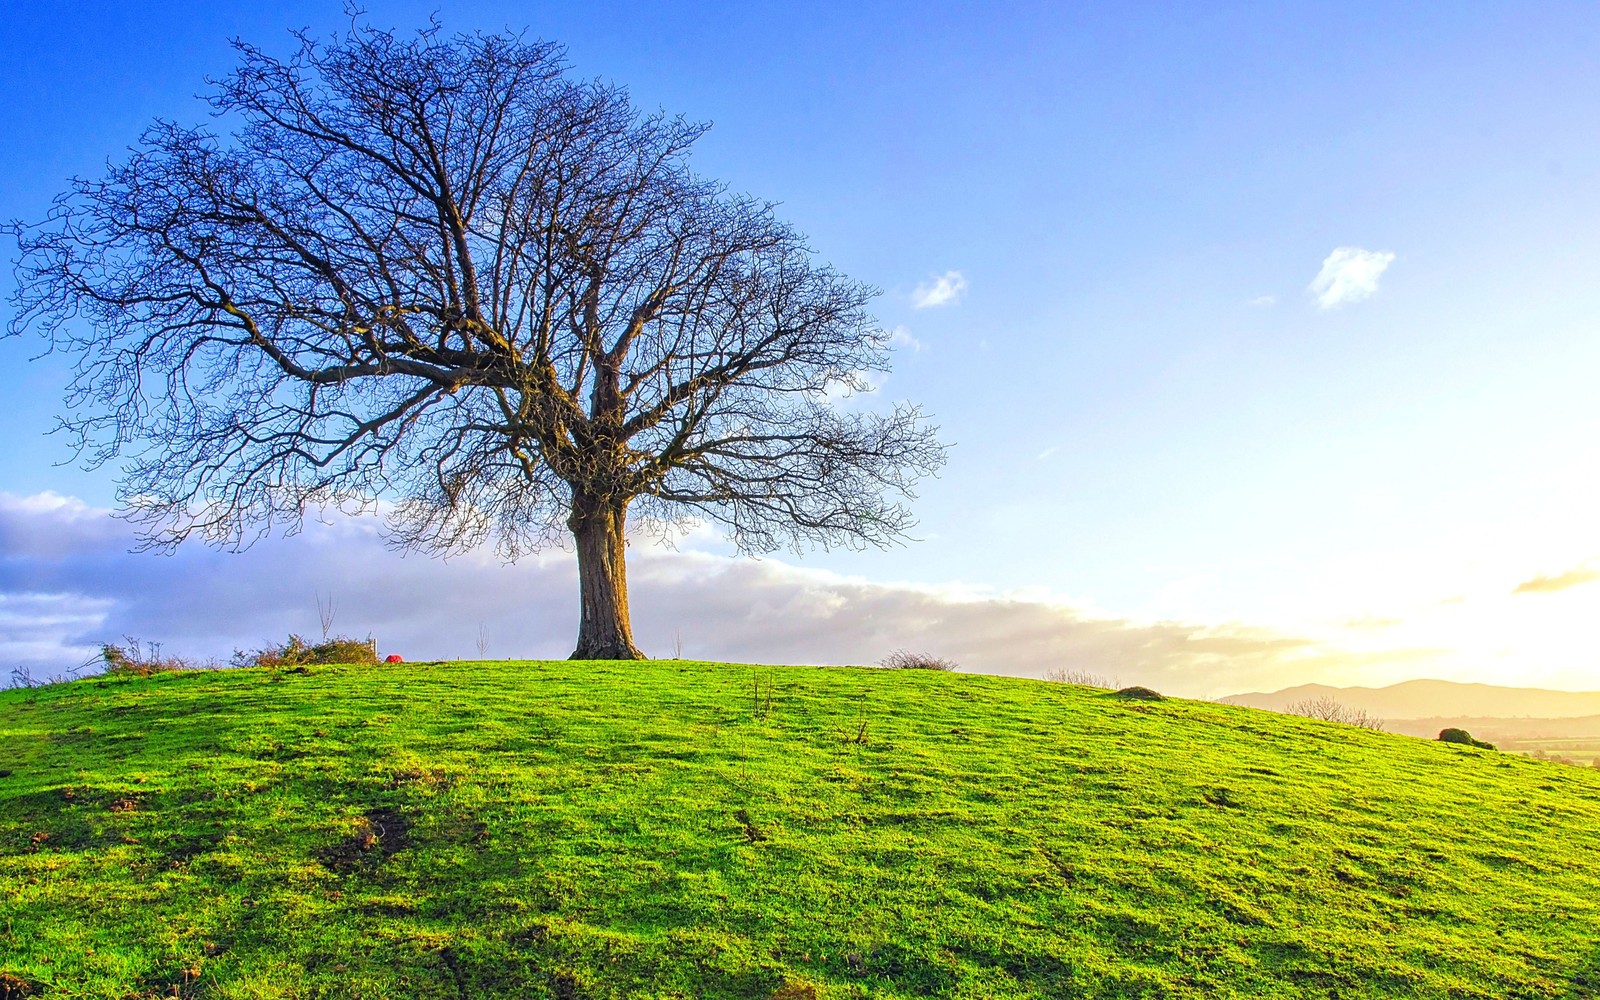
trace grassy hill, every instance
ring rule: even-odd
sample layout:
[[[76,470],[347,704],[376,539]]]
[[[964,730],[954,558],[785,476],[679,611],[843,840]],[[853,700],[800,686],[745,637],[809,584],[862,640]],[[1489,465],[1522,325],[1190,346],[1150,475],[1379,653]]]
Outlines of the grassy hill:
[[[987,676],[861,669],[771,668],[660,661],[649,663],[461,663],[175,673],[0,692],[0,868],[0,1000],[16,996],[733,998],[884,997],[1593,997],[1600,971],[1600,774],[1505,755],[1209,703],[1128,701],[1099,690]]]

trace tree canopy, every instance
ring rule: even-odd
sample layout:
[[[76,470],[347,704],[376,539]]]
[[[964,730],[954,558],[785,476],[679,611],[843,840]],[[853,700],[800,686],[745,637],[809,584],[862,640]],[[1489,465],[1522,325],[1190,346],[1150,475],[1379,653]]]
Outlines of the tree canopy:
[[[287,59],[237,41],[238,68],[213,84],[211,127],[157,121],[101,179],[76,179],[43,221],[10,227],[21,247],[12,334],[35,329],[77,360],[63,421],[90,463],[122,462],[120,500],[150,546],[170,546],[192,537],[235,548],[321,508],[384,509],[396,545],[440,553],[491,543],[509,560],[572,534],[579,559],[582,615],[575,657],[634,657],[623,562],[626,522],[707,518],[724,526],[741,551],[768,551],[785,544],[885,544],[906,532],[913,484],[943,463],[944,451],[919,408],[903,403],[881,413],[839,408],[832,400],[888,366],[888,337],[865,309],[876,290],[825,265],[769,204],[692,172],[688,154],[707,126],[663,114],[642,114],[618,86],[573,77],[558,46],[507,34],[446,35],[437,24],[406,36],[360,25],[325,41],[302,33]]]

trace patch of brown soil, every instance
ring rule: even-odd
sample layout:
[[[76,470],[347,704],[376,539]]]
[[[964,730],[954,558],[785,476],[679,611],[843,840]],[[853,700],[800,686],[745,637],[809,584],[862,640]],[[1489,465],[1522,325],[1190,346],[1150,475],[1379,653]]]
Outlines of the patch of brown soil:
[[[741,824],[747,843],[755,843],[767,840],[767,835],[756,826],[746,810],[741,808],[735,812],[735,819]]]
[[[30,982],[10,973],[0,971],[0,1000],[22,1000],[36,995],[36,987]]]
[[[409,821],[395,809],[380,807],[368,811],[357,823],[355,831],[351,836],[318,852],[318,859],[329,869],[345,875],[359,868],[376,866],[409,845]]]

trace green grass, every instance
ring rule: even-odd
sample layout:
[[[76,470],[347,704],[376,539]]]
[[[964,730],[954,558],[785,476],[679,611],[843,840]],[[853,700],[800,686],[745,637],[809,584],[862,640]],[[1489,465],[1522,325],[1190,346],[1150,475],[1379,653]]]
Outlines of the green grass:
[[[656,663],[463,663],[172,673],[0,692],[0,846],[0,970],[44,996],[728,998],[883,997],[1593,997],[1600,978],[1600,773],[1208,702],[1122,702],[1107,692],[1043,682],[931,672]]]

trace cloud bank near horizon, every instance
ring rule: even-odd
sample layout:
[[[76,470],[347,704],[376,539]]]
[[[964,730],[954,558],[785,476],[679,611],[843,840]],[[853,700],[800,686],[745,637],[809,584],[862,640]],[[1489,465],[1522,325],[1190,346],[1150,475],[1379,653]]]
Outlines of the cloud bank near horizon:
[[[167,653],[225,661],[234,648],[255,648],[295,633],[317,636],[316,593],[338,601],[334,633],[377,637],[381,649],[415,659],[475,658],[481,625],[490,658],[559,658],[567,655],[576,632],[576,565],[571,555],[556,550],[508,567],[483,553],[440,560],[388,550],[376,518],[339,518],[234,554],[188,545],[169,556],[131,553],[132,529],[106,511],[54,493],[23,497],[0,494],[0,668],[25,667],[38,679],[59,674],[93,656],[101,643],[129,636],[162,643]],[[698,547],[692,536],[677,551],[641,540],[630,547],[629,574],[636,640],[652,655],[738,662],[872,664],[897,647],[956,659],[966,671],[1037,677],[1057,667],[1103,675],[1107,680],[1151,685],[1174,694],[1206,697],[1330,676],[1339,655],[1306,639],[1234,625],[1216,627],[1170,622],[1140,624],[1059,605],[952,587],[876,583],[772,560],[736,559]]]
[[[1585,565],[1552,575],[1539,575],[1518,584],[1511,593],[1515,594],[1559,592],[1600,580],[1600,567]]]

